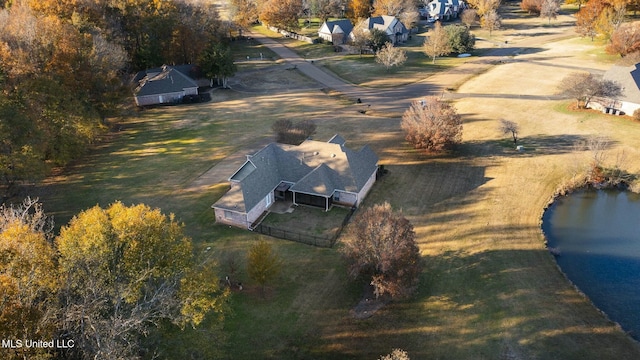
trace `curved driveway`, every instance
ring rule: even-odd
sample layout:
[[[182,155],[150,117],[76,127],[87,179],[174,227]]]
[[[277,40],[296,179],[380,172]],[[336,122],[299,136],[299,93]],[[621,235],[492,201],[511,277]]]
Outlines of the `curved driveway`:
[[[556,34],[536,36],[520,41],[516,44],[495,49],[478,59],[473,60],[449,70],[430,76],[428,79],[411,84],[394,88],[386,88],[379,90],[361,87],[347,82],[333,74],[323,70],[312,62],[304,59],[284,45],[264,35],[257,33],[251,33],[251,36],[277,54],[280,58],[297,67],[302,73],[326,87],[337,91],[354,100],[359,98],[366,104],[370,104],[375,110],[394,111],[404,111],[413,100],[430,95],[440,95],[447,98],[456,98],[472,96],[477,97],[505,97],[501,95],[481,94],[465,94],[449,93],[444,89],[457,87],[471,75],[480,72],[503,58],[525,53],[529,49],[548,42],[560,40],[573,35],[573,28],[569,27],[566,31]],[[526,94],[512,96],[527,98]],[[544,99],[558,98],[555,96],[549,96]]]

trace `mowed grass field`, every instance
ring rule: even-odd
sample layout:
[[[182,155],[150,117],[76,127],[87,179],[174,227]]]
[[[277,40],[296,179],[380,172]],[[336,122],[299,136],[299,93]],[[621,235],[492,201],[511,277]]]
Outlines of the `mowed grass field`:
[[[454,103],[464,118],[464,142],[456,152],[442,156],[427,156],[411,149],[403,139],[398,118],[361,116],[356,107],[316,91],[257,94],[241,94],[228,91],[214,92],[211,103],[150,109],[122,122],[123,129],[78,164],[47,180],[37,191],[48,213],[55,215],[59,225],[78,212],[97,203],[104,206],[118,199],[127,204],[141,202],[175,213],[200,250],[211,245],[211,254],[219,259],[221,277],[229,274],[246,288],[231,295],[231,312],[224,323],[225,345],[213,341],[198,346],[222,347],[223,359],[375,359],[397,347],[406,350],[413,359],[640,359],[639,345],[607,319],[568,283],[545,248],[540,228],[540,215],[558,186],[571,176],[572,169],[588,160],[589,154],[573,145],[597,134],[611,139],[608,157],[611,161],[624,150],[628,159],[624,166],[631,172],[640,173],[640,122],[589,112],[574,113],[566,110],[569,101],[548,101],[544,96],[555,93],[557,81],[573,70],[608,67],[592,60],[588,44],[567,40],[492,68],[461,85],[458,91],[468,95]],[[321,249],[277,239],[267,239],[284,260],[283,272],[262,297],[243,269],[245,253],[258,236],[250,232],[216,225],[210,205],[227,189],[223,182],[195,188],[191,185],[203,174],[229,156],[269,141],[271,122],[281,118],[315,120],[319,128],[315,138],[322,141],[339,132],[353,149],[369,143],[390,173],[376,184],[363,207],[387,200],[413,222],[426,266],[416,295],[408,300],[391,303],[366,320],[355,320],[349,311],[360,301],[362,284],[349,281],[337,248]],[[525,153],[516,152],[496,129],[500,117],[519,122]],[[227,265],[230,256],[242,265],[234,271]],[[514,94],[533,95],[517,99],[505,95]]]

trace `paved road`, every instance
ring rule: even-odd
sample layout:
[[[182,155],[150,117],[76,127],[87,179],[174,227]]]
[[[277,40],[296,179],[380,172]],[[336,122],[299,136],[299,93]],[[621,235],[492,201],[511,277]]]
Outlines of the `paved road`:
[[[251,33],[251,36],[274,52],[281,58],[294,66],[304,74],[326,87],[339,92],[354,100],[360,98],[364,104],[370,104],[373,109],[384,111],[404,111],[413,100],[430,95],[436,95],[448,98],[459,98],[465,96],[502,98],[506,95],[480,94],[459,94],[447,92],[446,88],[456,88],[469,77],[484,70],[505,57],[509,57],[511,61],[531,61],[526,59],[513,60],[511,57],[530,52],[543,44],[554,41],[558,41],[575,35],[572,27],[568,27],[562,33],[530,37],[511,44],[507,44],[491,51],[479,59],[475,59],[453,69],[436,74],[422,81],[399,87],[380,90],[360,87],[349,83],[329,72],[304,59],[282,44],[259,33]],[[555,99],[558,97],[531,97],[525,94],[513,94],[514,98]],[[598,73],[596,69],[575,69],[579,70],[587,70]]]

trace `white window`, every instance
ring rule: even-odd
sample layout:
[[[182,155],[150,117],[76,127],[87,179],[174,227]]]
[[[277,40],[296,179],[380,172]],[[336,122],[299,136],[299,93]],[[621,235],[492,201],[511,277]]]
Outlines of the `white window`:
[[[267,195],[265,199],[266,205],[266,207],[269,207],[270,206],[272,202],[271,193]]]

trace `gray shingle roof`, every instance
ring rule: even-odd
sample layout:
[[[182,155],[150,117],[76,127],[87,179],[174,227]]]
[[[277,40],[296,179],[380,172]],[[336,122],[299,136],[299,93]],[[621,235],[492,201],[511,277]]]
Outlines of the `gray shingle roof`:
[[[640,104],[640,64],[636,64],[631,66],[613,66],[604,74],[603,79],[610,80],[617,82],[622,87],[622,95],[617,99],[623,101]]]
[[[135,92],[136,96],[158,95],[168,93],[180,92],[188,88],[197,88],[198,86],[196,82],[186,75],[170,66],[164,66],[161,68],[147,70],[147,76],[140,80],[139,85]],[[159,72],[153,71],[155,70],[159,70]]]
[[[250,210],[263,199],[283,181],[295,184],[290,189],[294,191],[329,197],[336,190],[359,192],[371,176],[377,169],[378,158],[368,145],[359,150],[355,151],[345,147],[343,138],[336,134],[329,142],[308,140],[297,146],[271,143],[253,155],[249,156],[247,162],[229,179],[236,184],[233,189],[216,203],[215,207],[230,209],[245,212]],[[242,198],[239,197],[237,188],[241,189]],[[341,144],[330,142],[340,140]]]
[[[337,26],[341,29],[344,34],[348,34],[352,31],[353,27],[353,25],[350,20],[346,19],[342,19],[344,20],[327,21],[326,23],[329,29],[332,34],[337,33],[338,28],[337,30],[336,26]]]
[[[344,145],[346,142],[346,140],[341,136],[337,134],[336,134],[327,142],[340,145]]]
[[[401,26],[401,31],[398,33],[408,33],[408,30],[403,23],[399,21],[396,17],[387,15],[380,16],[372,17],[366,19],[361,22],[358,26],[368,30],[375,28],[388,33],[395,31],[389,28],[396,22]]]

